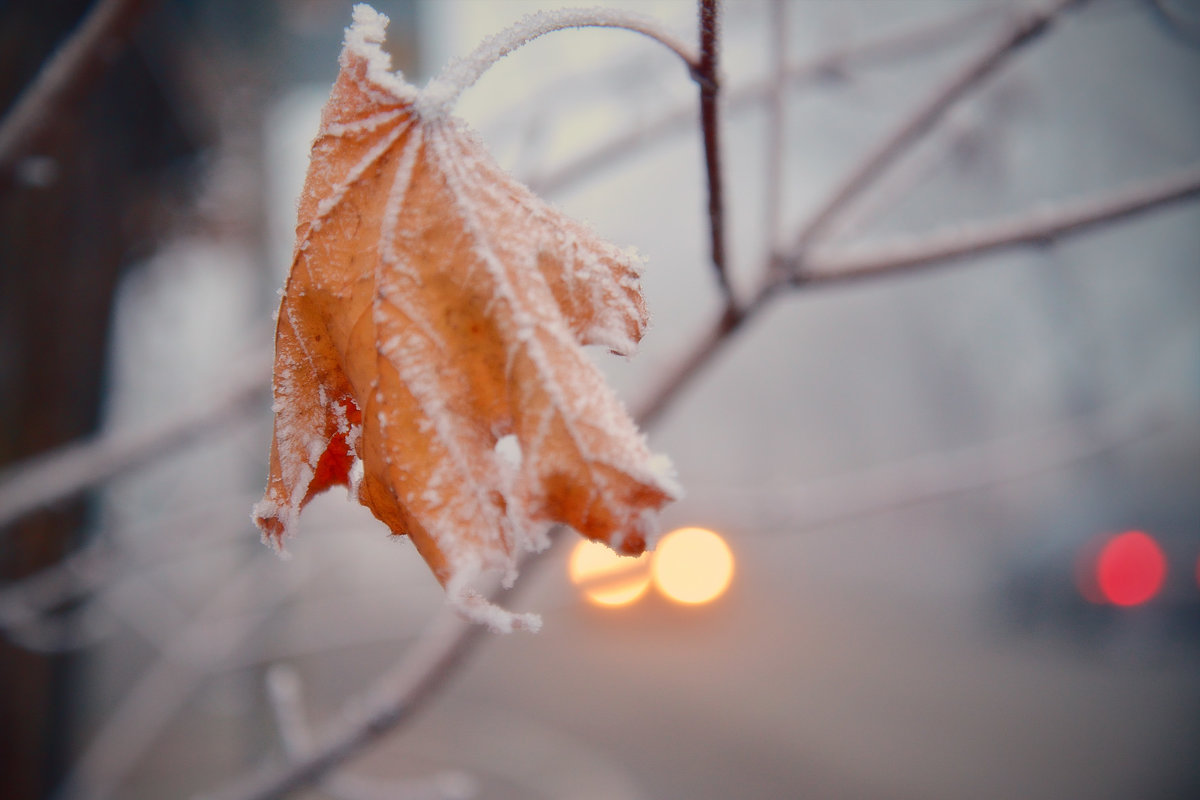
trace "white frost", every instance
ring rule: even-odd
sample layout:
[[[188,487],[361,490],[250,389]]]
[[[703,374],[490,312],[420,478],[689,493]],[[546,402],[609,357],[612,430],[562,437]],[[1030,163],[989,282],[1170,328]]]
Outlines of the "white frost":
[[[389,18],[363,2],[353,6],[352,24],[345,32],[345,53],[351,53],[365,59],[367,66],[367,79],[401,99],[415,99],[416,89],[397,71],[393,73],[390,56],[379,46],[384,42]]]
[[[515,434],[508,434],[498,439],[494,448],[495,452],[502,462],[515,469],[519,469],[523,459],[523,455],[520,443]]]

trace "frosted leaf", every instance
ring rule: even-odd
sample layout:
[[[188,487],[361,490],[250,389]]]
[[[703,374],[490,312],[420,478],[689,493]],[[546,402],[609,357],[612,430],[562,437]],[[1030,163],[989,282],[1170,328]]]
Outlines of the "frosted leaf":
[[[494,574],[511,584],[519,555],[548,545],[548,528],[560,523],[632,555],[652,543],[655,511],[679,493],[664,458],[652,456],[636,427],[581,347],[597,343],[623,355],[632,353],[649,320],[640,289],[641,259],[600,240],[591,230],[547,205],[500,169],[463,122],[441,113],[425,117],[419,94],[388,66],[381,48],[387,18],[360,4],[346,35],[340,73],[322,117],[301,202],[293,262],[278,317],[275,374],[275,426],[266,496],[253,513],[265,536],[279,543],[294,531],[300,510],[318,491],[343,484],[397,535],[409,535],[461,613],[496,630],[535,629],[541,621],[495,608],[477,590],[477,581]]]

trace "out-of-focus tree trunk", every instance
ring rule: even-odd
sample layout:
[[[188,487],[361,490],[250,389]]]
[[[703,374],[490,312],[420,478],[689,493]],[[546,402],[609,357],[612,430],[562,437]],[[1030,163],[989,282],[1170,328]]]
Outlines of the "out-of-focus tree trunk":
[[[163,177],[174,172],[194,148],[167,101],[160,64],[153,73],[135,47],[126,49],[95,82],[84,104],[55,118],[18,169],[18,179],[0,201],[0,467],[83,436],[96,428],[99,417],[110,310],[121,267],[150,246],[167,206]],[[31,652],[0,641],[0,715],[6,730],[0,738],[0,767],[6,799],[44,797],[66,757],[70,657]],[[7,109],[62,38],[72,30],[90,5],[82,0],[50,4],[31,1],[6,5],[0,12],[0,108]],[[77,501],[30,516],[0,534],[0,581],[11,581],[53,563],[73,544],[87,519],[87,501]]]

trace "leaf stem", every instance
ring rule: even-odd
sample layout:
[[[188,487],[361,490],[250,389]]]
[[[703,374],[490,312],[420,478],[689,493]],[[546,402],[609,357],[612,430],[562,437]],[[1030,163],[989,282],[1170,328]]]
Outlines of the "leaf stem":
[[[678,55],[693,73],[699,66],[699,57],[692,47],[660,26],[656,21],[641,15],[609,9],[562,9],[526,16],[508,28],[483,40],[467,57],[452,60],[422,91],[420,103],[427,114],[449,113],[463,92],[470,87],[490,68],[503,57],[535,39],[552,32],[574,28],[597,27],[622,29],[642,34],[660,43]]]

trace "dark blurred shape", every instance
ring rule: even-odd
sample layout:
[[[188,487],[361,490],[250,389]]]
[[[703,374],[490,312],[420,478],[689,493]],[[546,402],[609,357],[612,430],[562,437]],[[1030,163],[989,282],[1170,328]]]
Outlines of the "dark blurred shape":
[[[171,28],[153,14],[142,22],[133,44],[112,58],[104,75],[92,76],[92,89],[79,105],[51,120],[33,151],[17,165],[15,184],[0,195],[0,375],[0,468],[92,432],[98,423],[112,296],[123,267],[150,250],[187,182],[187,166],[199,148],[201,135],[181,119],[181,82]],[[7,730],[0,740],[0,767],[6,799],[44,796],[65,757],[68,659],[64,656],[31,653],[0,642],[0,716]],[[82,0],[49,3],[30,0],[0,5],[0,107],[6,112],[63,38],[73,30],[90,6]],[[38,513],[0,533],[0,580],[13,581],[54,562],[73,544],[87,515],[82,501]]]
[[[1149,5],[1155,15],[1167,31],[1178,39],[1195,47],[1200,47],[1200,4],[1194,0],[1149,0]]]

